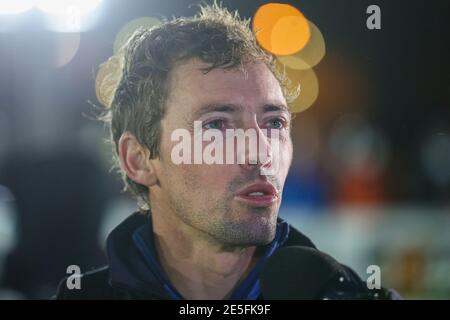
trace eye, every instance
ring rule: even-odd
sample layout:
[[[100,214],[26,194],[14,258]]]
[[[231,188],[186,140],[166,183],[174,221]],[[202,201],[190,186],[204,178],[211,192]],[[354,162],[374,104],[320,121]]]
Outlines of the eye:
[[[225,124],[225,121],[221,119],[216,119],[218,120],[213,120],[209,122],[204,125],[204,129],[216,129],[220,130],[224,128]]]
[[[268,124],[269,128],[276,129],[281,129],[285,127],[285,124],[283,120],[279,118],[277,118],[269,121]]]

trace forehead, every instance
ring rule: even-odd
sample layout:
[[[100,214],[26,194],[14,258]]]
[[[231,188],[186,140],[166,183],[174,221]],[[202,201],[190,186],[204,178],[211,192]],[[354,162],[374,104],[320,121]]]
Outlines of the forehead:
[[[204,70],[208,65],[198,60],[191,60],[175,67],[170,76],[169,81],[169,92],[168,99],[169,105],[177,104],[177,112],[191,112],[205,104],[210,103],[226,103],[240,105],[251,108],[266,104],[286,104],[286,103],[280,84],[271,71],[264,63],[248,63],[243,65],[243,69],[239,68],[226,69],[220,68],[213,69],[206,73]],[[182,111],[179,105],[180,103],[184,106]]]

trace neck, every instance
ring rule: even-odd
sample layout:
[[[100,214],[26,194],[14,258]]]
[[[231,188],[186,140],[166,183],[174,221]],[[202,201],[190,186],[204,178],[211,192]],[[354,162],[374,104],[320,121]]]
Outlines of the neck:
[[[152,219],[155,245],[161,265],[167,276],[176,289],[187,299],[226,299],[253,268],[258,259],[256,252],[256,247],[228,247],[218,243],[208,236],[186,224],[173,215],[152,210]]]

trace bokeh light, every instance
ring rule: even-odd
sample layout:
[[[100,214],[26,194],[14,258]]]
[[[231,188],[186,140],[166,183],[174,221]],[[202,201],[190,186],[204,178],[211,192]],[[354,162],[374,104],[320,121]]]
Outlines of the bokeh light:
[[[270,3],[259,7],[253,18],[252,28],[258,42],[264,49],[276,55],[291,55],[301,50],[307,43],[310,37],[310,30],[308,22],[304,15],[296,8],[288,4]]]
[[[99,15],[96,9],[103,0],[39,0],[37,3],[37,7],[46,14],[46,23],[48,29],[57,32],[76,32],[85,31],[92,27],[98,19]]]
[[[113,99],[114,95],[117,85],[120,80],[122,67],[122,56],[118,54],[111,56],[106,62],[101,64],[96,76],[95,86],[96,90],[96,94],[97,98],[102,105],[109,108]]]
[[[18,14],[26,11],[34,7],[35,1],[31,0],[1,0],[0,3],[0,15],[5,14]]]
[[[301,70],[307,69],[315,66],[322,60],[325,55],[326,51],[326,47],[323,35],[317,26],[313,22],[309,21],[308,22],[311,33],[310,39],[304,48],[295,54],[292,55],[280,56],[278,58],[282,63],[291,68]]]
[[[129,22],[122,27],[118,33],[115,39],[113,49],[113,53],[117,53],[122,46],[126,43],[129,38],[137,29],[141,27],[146,28],[150,28],[155,26],[161,23],[159,19],[152,17],[140,17]]]
[[[425,172],[432,181],[437,185],[443,187],[448,187],[450,183],[450,135],[444,132],[436,134],[429,135],[422,146],[421,151],[421,161]]]
[[[39,0],[37,3],[37,7],[41,10],[48,14],[53,15],[64,15],[70,13],[71,10],[77,10],[81,15],[85,15],[91,12],[96,9],[102,0]]]
[[[52,64],[56,67],[61,67],[69,63],[75,56],[79,48],[80,44],[80,33],[56,33],[56,39],[55,58]]]
[[[356,114],[348,114],[337,120],[330,132],[330,136],[329,145],[331,153],[337,161],[336,165],[341,169],[337,171],[341,173],[352,172],[359,172],[365,170],[369,164],[372,171],[377,175],[383,171],[387,164],[389,156],[389,150],[387,141],[381,132],[366,120],[362,117]]]
[[[290,106],[291,112],[296,113],[301,112],[311,107],[316,100],[319,94],[319,84],[318,79],[315,72],[312,68],[308,68],[304,70],[298,70],[290,68],[278,60],[277,63],[280,69],[285,71],[285,73],[289,80],[292,87],[300,86],[300,93],[296,100],[292,102]]]

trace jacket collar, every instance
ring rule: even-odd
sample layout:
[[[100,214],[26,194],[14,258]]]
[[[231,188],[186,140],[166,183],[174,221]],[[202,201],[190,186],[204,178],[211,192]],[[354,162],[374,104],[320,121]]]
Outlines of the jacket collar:
[[[148,216],[139,212],[135,212],[116,227],[109,235],[107,241],[107,252],[110,269],[110,283],[113,287],[131,292],[140,297],[160,299],[170,299],[166,291],[152,272],[148,272],[148,267],[134,243],[132,236],[135,231],[142,226],[150,222]]]
[[[149,214],[143,214],[139,212],[135,212],[116,227],[109,235],[107,241],[107,251],[110,269],[110,283],[113,287],[131,292],[137,297],[152,299],[172,299],[172,298],[162,284],[157,274],[149,272],[148,265],[136,246],[133,240],[133,234],[144,225],[148,225],[151,231],[151,219],[149,219]],[[278,224],[285,224],[284,233],[281,246],[305,246],[315,248],[314,244],[305,236],[280,218],[278,218]]]

